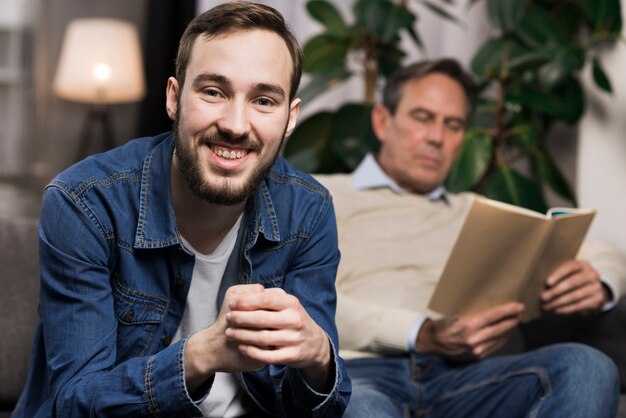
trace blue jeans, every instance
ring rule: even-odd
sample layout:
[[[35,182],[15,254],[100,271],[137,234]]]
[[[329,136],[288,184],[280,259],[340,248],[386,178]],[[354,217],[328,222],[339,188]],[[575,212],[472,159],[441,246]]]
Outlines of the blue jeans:
[[[523,417],[572,418],[615,418],[619,400],[618,372],[615,365],[610,359],[595,349],[578,344],[557,344],[519,355],[496,357],[472,363],[457,363],[438,356],[422,354],[413,354],[409,357],[375,358],[351,360],[346,362],[348,371],[352,379],[353,393],[344,418],[376,418],[443,417],[460,418],[464,417],[507,418]]]

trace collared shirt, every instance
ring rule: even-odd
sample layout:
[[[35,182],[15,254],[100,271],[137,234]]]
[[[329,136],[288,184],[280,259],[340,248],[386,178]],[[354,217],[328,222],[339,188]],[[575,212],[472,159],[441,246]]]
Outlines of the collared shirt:
[[[379,188],[388,188],[398,193],[411,193],[402,188],[384,172],[372,154],[367,154],[353,173],[353,188],[356,190],[365,190]],[[419,315],[410,329],[407,338],[407,346],[410,351],[415,350],[415,342],[423,324],[429,318],[425,315]],[[607,287],[611,295],[611,299],[601,307],[601,311],[605,312],[615,307],[618,301],[616,292],[609,282],[601,277],[602,284]],[[440,185],[427,194],[428,198],[433,201],[441,199],[447,203],[448,201],[446,197],[447,193],[444,186]]]
[[[194,265],[194,256],[182,247],[171,199],[169,172],[173,147],[172,133],[138,139],[109,152],[87,158],[59,175],[48,186],[44,195],[39,231],[40,239],[41,283],[40,323],[36,332],[26,386],[13,417],[91,416],[106,410],[107,416],[199,416],[201,412],[197,405],[207,396],[212,380],[194,394],[187,392],[184,370],[184,349],[188,338],[170,343],[182,317]],[[295,171],[280,157],[246,206],[236,249],[227,266],[223,282],[260,283],[267,287],[279,287],[297,297],[310,316],[327,334],[331,343],[334,383],[329,394],[317,393],[308,386],[297,369],[273,364],[254,372],[240,373],[240,383],[260,409],[278,416],[341,416],[349,398],[350,382],[341,359],[337,354],[337,334],[334,322],[336,298],[334,283],[339,257],[335,219],[330,194],[310,177]]]
[[[372,154],[368,154],[361,162],[354,172],[353,179],[353,186],[355,190],[364,190],[378,188],[388,188],[398,193],[411,193],[402,188],[384,172]],[[446,200],[446,191],[442,184],[427,194],[428,198],[432,200],[437,200],[441,199]]]

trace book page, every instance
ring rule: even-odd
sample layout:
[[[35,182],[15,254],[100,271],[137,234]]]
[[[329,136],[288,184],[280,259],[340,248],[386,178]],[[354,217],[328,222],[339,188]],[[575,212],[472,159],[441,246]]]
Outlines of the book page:
[[[521,318],[525,321],[540,317],[540,300],[538,296],[545,287],[544,282],[554,270],[565,261],[575,258],[577,254],[595,214],[595,210],[586,210],[570,215],[559,215],[551,221],[551,232],[544,248],[537,260],[523,298],[527,310]]]

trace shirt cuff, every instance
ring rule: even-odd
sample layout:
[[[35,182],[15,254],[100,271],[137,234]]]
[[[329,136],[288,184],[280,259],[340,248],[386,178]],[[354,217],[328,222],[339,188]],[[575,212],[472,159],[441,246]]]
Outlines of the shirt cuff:
[[[601,275],[600,280],[603,286],[609,291],[610,295],[610,300],[603,305],[599,311],[603,313],[611,310],[617,305],[618,301],[616,295],[617,295],[616,291],[609,281],[605,280]]]
[[[150,412],[156,415],[164,416],[186,414],[190,416],[198,416],[203,414],[198,406],[208,395],[212,383],[211,379],[193,394],[193,398],[189,393],[186,385],[184,365],[184,351],[188,338],[186,338],[177,343],[174,343],[160,352],[150,357],[147,364],[144,378],[145,384],[145,394]]]
[[[415,321],[409,330],[409,333],[407,343],[407,347],[410,352],[416,351],[416,343],[417,337],[424,323],[428,318],[426,315],[420,315]]]
[[[330,372],[334,374],[333,384],[329,393],[321,393],[311,388],[302,375],[299,369],[287,368],[286,372],[289,384],[292,390],[292,395],[297,398],[295,403],[303,405],[310,405],[310,411],[320,411],[335,398],[338,396],[338,391],[340,380],[340,373],[339,375],[340,366],[338,362],[339,357],[331,339],[328,339],[331,347],[331,355],[330,364],[333,369]]]

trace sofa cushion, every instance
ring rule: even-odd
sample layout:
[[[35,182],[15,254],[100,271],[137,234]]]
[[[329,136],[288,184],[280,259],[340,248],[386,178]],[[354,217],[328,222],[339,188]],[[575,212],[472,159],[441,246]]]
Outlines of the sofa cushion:
[[[626,298],[623,298],[614,309],[608,312],[596,315],[586,315],[566,316],[548,315],[538,320],[522,325],[522,332],[525,344],[527,349],[535,348],[543,345],[567,341],[574,341],[589,345],[605,353],[615,362],[619,370],[621,391],[626,394],[626,342]]]
[[[3,333],[0,344],[0,405],[11,405],[15,403],[24,385],[34,331],[38,320],[37,311],[39,296],[39,282],[37,221],[33,219],[0,217],[0,327]]]

